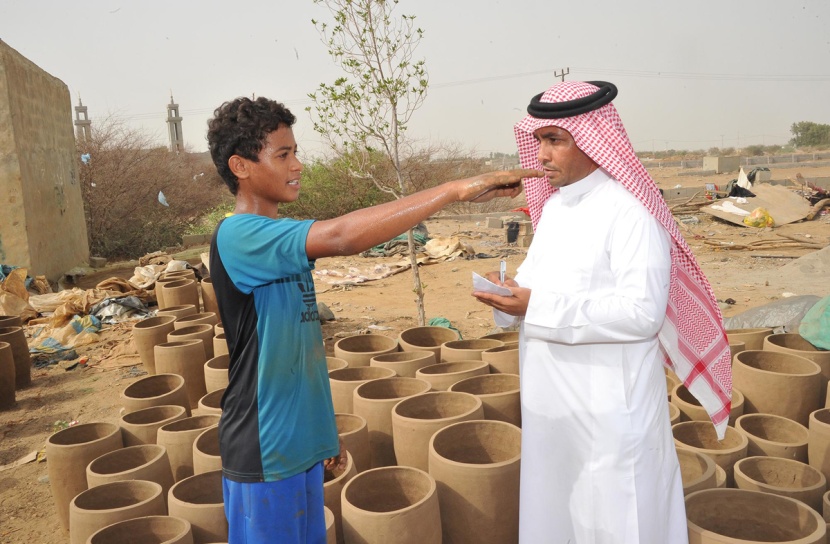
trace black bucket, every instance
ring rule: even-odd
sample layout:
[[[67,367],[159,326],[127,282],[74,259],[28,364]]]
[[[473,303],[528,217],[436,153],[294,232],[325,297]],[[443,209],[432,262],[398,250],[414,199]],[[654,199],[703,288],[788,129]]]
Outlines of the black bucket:
[[[507,243],[514,243],[517,241],[519,230],[519,222],[507,222]]]

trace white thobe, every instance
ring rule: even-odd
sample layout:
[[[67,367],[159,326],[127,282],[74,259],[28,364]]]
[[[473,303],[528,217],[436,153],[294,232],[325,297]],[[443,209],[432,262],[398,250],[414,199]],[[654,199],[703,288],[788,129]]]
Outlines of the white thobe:
[[[687,533],[682,482],[670,427],[662,353],[656,336],[665,318],[671,265],[669,236],[641,202],[600,168],[586,178],[561,189],[547,201],[525,261],[519,266],[516,282],[532,290],[528,308],[520,329],[521,396],[523,424],[520,505],[520,542],[524,544],[686,544]],[[496,323],[504,327],[515,319],[496,310]]]

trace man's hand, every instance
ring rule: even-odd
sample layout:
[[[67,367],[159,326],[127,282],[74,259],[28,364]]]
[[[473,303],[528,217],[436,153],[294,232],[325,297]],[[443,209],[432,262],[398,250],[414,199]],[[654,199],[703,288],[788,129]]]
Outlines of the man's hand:
[[[522,192],[521,179],[526,178],[544,177],[544,173],[536,170],[528,169],[515,169],[517,170],[491,172],[458,181],[458,201],[486,202],[497,197],[515,197]]]
[[[499,272],[489,272],[484,276],[490,281],[498,285],[508,288],[511,292],[513,296],[505,296],[481,292],[474,292],[472,295],[478,300],[483,303],[509,315],[520,317],[525,316],[527,309],[531,292],[530,289],[520,287],[513,279],[506,277],[504,283],[500,282],[499,277]]]
[[[324,470],[329,471],[344,471],[347,466],[347,451],[343,442],[339,440],[340,451],[337,456],[329,458],[324,461]]]

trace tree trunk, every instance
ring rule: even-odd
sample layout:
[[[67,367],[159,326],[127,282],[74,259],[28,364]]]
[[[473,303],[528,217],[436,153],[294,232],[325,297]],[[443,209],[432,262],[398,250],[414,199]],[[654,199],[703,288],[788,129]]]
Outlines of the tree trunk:
[[[416,296],[416,301],[418,313],[418,326],[426,326],[424,299],[424,292],[420,277],[415,248],[415,242],[412,228],[407,231],[407,237],[410,260],[413,277],[413,291]]]

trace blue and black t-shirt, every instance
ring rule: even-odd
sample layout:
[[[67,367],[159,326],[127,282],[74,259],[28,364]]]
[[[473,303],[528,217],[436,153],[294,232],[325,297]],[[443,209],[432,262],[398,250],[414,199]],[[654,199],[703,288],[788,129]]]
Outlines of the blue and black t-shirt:
[[[226,478],[239,482],[277,481],[302,472],[323,459],[337,455],[339,447],[327,370],[325,351],[311,272],[315,264],[309,261],[305,249],[306,238],[312,222],[244,214],[229,216],[218,225],[211,242],[210,271],[230,354],[229,385],[223,397],[219,434],[223,471]]]

